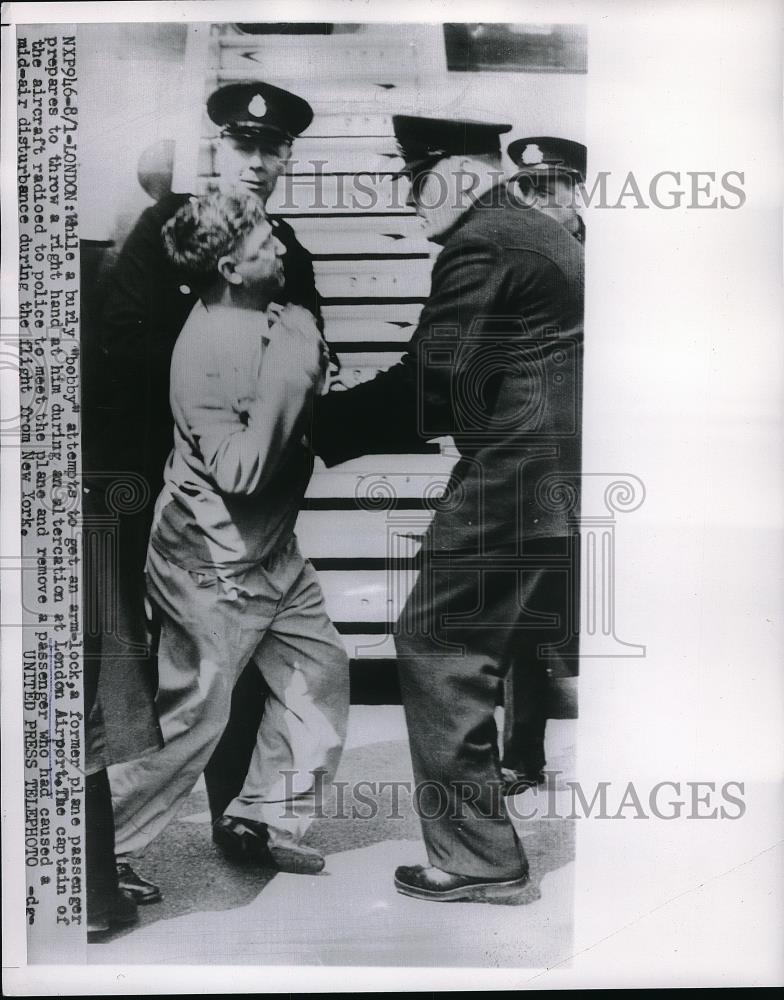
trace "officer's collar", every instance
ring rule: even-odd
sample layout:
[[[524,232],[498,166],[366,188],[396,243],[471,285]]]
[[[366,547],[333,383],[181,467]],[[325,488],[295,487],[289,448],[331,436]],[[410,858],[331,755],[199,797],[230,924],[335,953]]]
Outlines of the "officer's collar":
[[[470,198],[459,216],[449,228],[436,237],[431,237],[431,241],[441,246],[473,216],[476,211],[497,208],[508,202],[505,178],[496,182],[492,182],[489,187],[471,194]]]

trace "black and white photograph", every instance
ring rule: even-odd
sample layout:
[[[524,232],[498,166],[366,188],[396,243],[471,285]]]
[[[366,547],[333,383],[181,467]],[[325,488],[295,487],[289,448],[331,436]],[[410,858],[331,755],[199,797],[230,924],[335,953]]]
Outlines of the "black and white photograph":
[[[774,985],[782,982],[782,464],[781,6],[759,0],[742,13],[713,4],[538,4],[445,5],[210,3],[4,5],[3,140],[3,731],[4,988],[11,995],[72,993]]]

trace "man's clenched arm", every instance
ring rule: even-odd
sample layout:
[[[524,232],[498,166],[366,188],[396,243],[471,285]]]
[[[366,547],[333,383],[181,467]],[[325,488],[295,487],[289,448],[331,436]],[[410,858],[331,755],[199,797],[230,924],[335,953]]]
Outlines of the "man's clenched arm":
[[[288,307],[282,314],[278,334],[265,351],[255,395],[237,407],[228,399],[216,377],[205,374],[205,366],[190,352],[176,350],[172,366],[172,401],[178,425],[200,455],[207,473],[221,492],[234,495],[255,495],[269,484],[290,445],[302,434],[304,416],[323,376],[324,364],[323,343],[313,320],[301,307]]]

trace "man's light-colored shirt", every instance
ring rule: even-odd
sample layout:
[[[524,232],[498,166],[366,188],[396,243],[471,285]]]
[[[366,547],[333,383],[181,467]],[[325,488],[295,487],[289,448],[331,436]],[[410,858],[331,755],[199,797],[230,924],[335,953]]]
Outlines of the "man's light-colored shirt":
[[[309,418],[309,396],[289,395],[284,406],[290,420],[284,420],[282,411],[272,411],[260,388],[259,378],[275,325],[269,326],[266,313],[222,306],[207,307],[200,301],[195,305],[179,337],[172,356],[170,401],[174,420],[174,446],[164,472],[164,487],[158,499],[150,544],[173,563],[190,570],[237,576],[262,563],[291,540],[298,511],[312,471],[312,456],[301,440]],[[286,435],[283,428],[293,424],[296,432]]]

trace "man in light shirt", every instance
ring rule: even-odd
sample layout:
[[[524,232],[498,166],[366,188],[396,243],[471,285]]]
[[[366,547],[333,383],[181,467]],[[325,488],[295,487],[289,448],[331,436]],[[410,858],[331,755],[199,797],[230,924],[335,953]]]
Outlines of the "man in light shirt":
[[[245,782],[213,827],[213,839],[227,856],[284,871],[315,873],[324,867],[324,857],[300,843],[313,814],[318,788],[335,775],[345,736],[349,702],[347,655],[326,612],[315,570],[300,554],[293,528],[312,469],[312,453],[302,437],[310,422],[312,402],[323,386],[329,352],[311,313],[299,306],[270,304],[282,285],[284,245],[276,237],[259,200],[215,195],[186,203],[162,229],[169,259],[189,272],[201,293],[175,345],[171,369],[171,404],[175,423],[173,448],[164,473],[164,487],[157,501],[147,560],[148,595],[160,625],[158,710],[165,747],[111,770],[118,862],[139,854],[171,820],[201,774],[227,723],[234,682],[252,660],[271,689]]]

